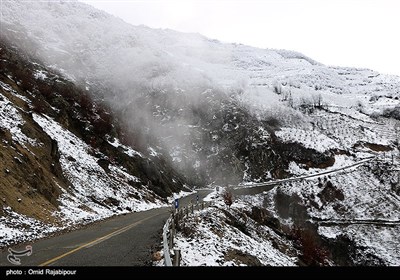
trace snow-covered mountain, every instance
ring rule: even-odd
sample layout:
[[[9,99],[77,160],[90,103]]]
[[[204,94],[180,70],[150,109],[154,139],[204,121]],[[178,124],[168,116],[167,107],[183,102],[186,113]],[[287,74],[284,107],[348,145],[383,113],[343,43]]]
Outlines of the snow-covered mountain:
[[[284,100],[296,108],[319,99],[318,103],[341,107],[354,107],[369,115],[374,113],[380,115],[386,108],[388,112],[398,105],[400,77],[381,75],[371,70],[327,67],[297,52],[278,50],[265,50],[237,44],[224,44],[197,34],[184,34],[170,30],[152,29],[142,26],[132,26],[119,19],[81,3],[68,1],[33,2],[7,1],[2,8],[2,35],[43,61],[47,66],[59,70],[73,81],[86,88],[95,89],[96,97],[103,99],[114,109],[129,131],[134,132],[137,144],[147,144],[150,138],[169,156],[176,167],[187,173],[197,173],[197,177],[208,178],[196,184],[216,181],[215,175],[210,175],[207,166],[221,165],[220,159],[214,160],[216,151],[224,148],[214,144],[221,135],[213,134],[213,130],[219,130],[225,123],[210,124],[206,132],[196,126],[204,111],[214,119],[229,115],[218,106],[221,102],[236,112],[242,107],[258,120],[272,118],[282,121],[292,120],[298,122],[304,118],[280,101]],[[217,93],[224,101],[218,101],[217,106],[209,105],[217,98],[211,97]],[[204,138],[210,136],[213,148],[203,144]],[[232,172],[232,166],[225,170]],[[243,173],[236,176],[243,179]]]
[[[353,175],[361,180],[351,180],[344,176],[330,183],[344,193],[344,200],[321,201],[318,187],[305,186],[303,181],[294,182],[275,195],[260,198],[259,206],[264,208],[262,201],[272,201],[268,213],[288,227],[301,227],[303,222],[281,213],[279,209],[293,203],[306,206],[307,216],[302,220],[343,218],[366,219],[358,215],[371,204],[367,201],[354,199],[371,192],[374,200],[394,197],[389,206],[368,213],[368,219],[376,219],[383,212],[398,211],[399,201],[396,177],[398,166],[398,131],[400,115],[400,77],[383,75],[371,70],[326,66],[294,51],[263,49],[237,44],[227,44],[196,34],[188,34],[127,24],[121,20],[77,1],[25,1],[11,0],[2,3],[1,16],[1,118],[0,125],[6,136],[3,146],[10,159],[16,158],[11,169],[5,163],[3,176],[9,176],[22,160],[18,153],[35,158],[36,149],[43,149],[48,142],[55,150],[47,148],[47,157],[53,156],[58,174],[49,186],[51,195],[40,194],[53,205],[42,206],[52,214],[52,224],[79,223],[91,216],[91,220],[109,216],[116,212],[130,211],[161,205],[164,198],[187,187],[236,184],[251,185],[258,182],[317,173],[350,165],[371,156],[392,161],[392,167],[382,167],[378,162],[363,170],[355,169]],[[32,182],[23,179],[23,192],[11,183],[1,189],[3,211],[0,221],[8,230],[4,240],[11,240],[16,221],[33,217],[42,223],[48,215],[24,212],[18,198],[24,202]],[[353,238],[347,229],[339,225],[335,234],[321,226],[317,232],[334,245],[340,232],[353,242],[371,248],[364,239]],[[398,264],[399,256],[386,259],[387,254],[370,249],[382,264]],[[294,253],[272,264],[292,264]],[[31,159],[52,174],[51,160],[45,163]],[[263,236],[272,230],[278,234],[290,234],[270,225]],[[250,211],[245,204],[228,211]],[[389,242],[398,242],[394,234],[387,232]],[[138,197],[151,196],[141,207]],[[361,178],[370,178],[375,184],[363,184]],[[342,190],[347,179],[353,191]],[[352,264],[363,263],[354,256]],[[278,199],[282,191],[287,199]],[[27,122],[32,130],[23,129]],[[375,169],[384,169],[379,175]],[[12,180],[21,181],[21,175]],[[331,264],[340,263],[332,258]]]
[[[96,103],[84,92],[58,74],[38,63],[34,58],[23,55],[21,50],[0,42],[1,71],[0,78],[0,114],[1,158],[0,169],[1,183],[0,248],[12,243],[39,238],[55,232],[109,217],[115,215],[165,206],[169,205],[167,197],[181,190],[191,191],[183,184],[183,178],[166,165],[157,155],[147,156],[123,144],[123,135],[104,104]]]
[[[65,2],[61,1],[29,2],[15,0],[3,3],[2,14],[2,33],[20,41],[28,49],[44,59],[47,64],[65,70],[67,74],[78,80],[89,78],[101,79],[123,88],[128,83],[140,82],[155,86],[163,83],[181,88],[204,84],[209,87],[210,78],[213,83],[238,87],[250,85],[269,87],[274,80],[296,87],[301,85],[337,93],[377,93],[384,96],[398,96],[399,77],[383,75],[370,70],[334,67],[327,67],[301,54],[292,51],[259,49],[238,44],[224,44],[197,34],[184,34],[172,30],[152,29],[142,26],[132,26],[119,19],[81,3],[72,1]]]

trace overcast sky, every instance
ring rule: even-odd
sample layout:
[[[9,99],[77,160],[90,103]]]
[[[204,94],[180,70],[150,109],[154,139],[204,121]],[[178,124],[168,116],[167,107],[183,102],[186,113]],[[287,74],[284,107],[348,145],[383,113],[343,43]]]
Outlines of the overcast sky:
[[[273,48],[293,50],[298,51],[322,63],[329,65],[364,67],[390,74],[400,75],[400,42],[399,38],[400,20],[400,1],[396,0],[148,0],[144,1],[132,0],[113,1],[95,0],[81,0],[84,2],[115,15],[130,23],[137,25],[143,24],[155,28],[168,28],[185,32],[195,32],[220,41],[241,43],[262,48]]]

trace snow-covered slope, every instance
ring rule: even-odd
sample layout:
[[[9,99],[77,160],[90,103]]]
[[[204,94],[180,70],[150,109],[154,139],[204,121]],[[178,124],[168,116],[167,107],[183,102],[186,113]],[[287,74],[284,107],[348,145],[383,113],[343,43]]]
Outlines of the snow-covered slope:
[[[67,229],[115,215],[170,205],[167,198],[174,191],[183,190],[181,179],[166,166],[156,162],[160,159],[155,155],[150,159],[141,153],[128,146],[121,144],[121,134],[115,132],[118,124],[104,122],[108,115],[100,104],[76,94],[80,90],[60,76],[25,56],[18,50],[0,41],[1,61],[0,84],[0,178],[0,248],[10,244],[39,238],[60,230]]]
[[[220,113],[216,110],[207,112],[213,116],[213,120],[229,115],[233,111],[236,115],[238,105],[242,106],[256,118],[263,120],[275,119],[289,126],[307,123],[311,120],[298,112],[297,108],[317,105],[336,112],[370,121],[369,116],[387,114],[399,105],[400,77],[383,75],[367,69],[328,67],[296,52],[283,50],[263,49],[237,44],[224,44],[197,34],[187,34],[168,30],[148,28],[144,26],[132,26],[119,19],[79,2],[71,1],[23,2],[15,0],[4,2],[1,14],[3,36],[42,60],[45,64],[58,70],[75,82],[87,88],[94,88],[95,95],[107,102],[132,134],[145,134],[140,141],[146,144],[149,138],[154,140],[159,148],[169,155],[168,160],[184,173],[199,173],[198,177],[208,176],[209,171],[198,171],[214,164],[203,161],[221,152],[222,147],[208,147],[222,141],[213,134],[210,144],[204,145],[204,139],[220,128],[210,122],[210,128],[205,130],[196,126],[199,116],[214,102],[218,102],[215,92],[224,92],[217,97],[234,102]],[[316,149],[321,152],[338,147],[330,135],[313,135],[324,140],[323,148]],[[278,135],[285,141],[290,138],[289,131],[282,130]],[[217,178],[210,178],[209,183]]]
[[[118,164],[110,164],[107,171],[99,165],[99,160],[93,155],[94,149],[49,116],[33,113],[33,119],[27,120],[27,113],[23,111],[24,117],[19,113],[24,110],[10,101],[5,95],[14,94],[14,90],[2,83],[0,91],[0,128],[2,133],[1,154],[5,160],[1,164],[2,179],[0,184],[1,188],[2,207],[0,221],[0,248],[9,244],[43,237],[53,232],[68,228],[76,225],[88,223],[118,214],[144,210],[167,205],[165,201],[147,188],[145,183]],[[33,140],[27,123],[34,122],[41,127],[42,133],[57,143],[62,173],[68,183],[62,182],[54,173],[49,175],[42,170],[48,168],[39,158],[45,156],[42,150],[47,150],[48,146],[37,139]],[[40,172],[47,185],[51,185],[60,195],[53,195],[56,202],[57,208],[42,203],[43,198],[37,198],[43,195],[47,203],[52,200],[39,180],[30,182],[25,172],[31,169]],[[15,153],[14,163],[6,159]],[[141,188],[134,188],[132,184],[144,185]],[[102,154],[97,151],[97,157]],[[12,138],[7,137],[8,132]]]
[[[299,53],[282,50],[260,49],[238,44],[224,44],[197,34],[188,34],[176,32],[172,30],[152,29],[142,26],[132,26],[119,19],[79,2],[69,1],[24,2],[16,0],[3,2],[2,12],[2,32],[28,49],[34,47],[32,51],[48,64],[60,69],[64,69],[65,73],[78,80],[90,78],[104,81],[125,90],[131,85],[136,83],[153,88],[171,86],[175,88],[192,89],[196,86],[211,86],[221,85],[244,90],[251,86],[271,89],[276,83],[283,87],[301,90],[305,93],[317,90],[322,93],[355,94],[363,95],[368,94],[390,97],[399,96],[400,77],[383,75],[371,70],[350,68],[327,67]],[[265,90],[264,95],[271,95],[270,91]]]
[[[182,259],[181,266],[235,266],[244,265],[253,266],[257,265],[280,266],[295,266],[296,262],[296,254],[295,250],[289,250],[282,252],[279,248],[284,247],[290,248],[294,246],[291,242],[286,240],[277,234],[270,228],[264,225],[258,225],[257,222],[243,214],[244,211],[251,211],[251,204],[237,204],[233,207],[227,210],[222,203],[215,208],[209,208],[195,213],[194,216],[186,220],[182,230],[177,235],[175,241],[177,248],[181,249]],[[239,217],[237,222],[234,220]]]

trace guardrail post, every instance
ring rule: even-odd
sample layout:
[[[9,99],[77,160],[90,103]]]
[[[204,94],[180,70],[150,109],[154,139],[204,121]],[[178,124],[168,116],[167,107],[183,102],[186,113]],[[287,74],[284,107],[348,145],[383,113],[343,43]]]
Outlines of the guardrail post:
[[[174,249],[173,265],[176,266],[180,266],[181,257],[180,250],[181,249]]]
[[[191,205],[191,213],[192,215],[194,211],[194,207],[192,203]]]
[[[170,249],[173,248],[174,232],[174,226],[172,226],[169,230],[170,234],[169,235],[169,247]],[[173,222],[172,225],[174,224]]]

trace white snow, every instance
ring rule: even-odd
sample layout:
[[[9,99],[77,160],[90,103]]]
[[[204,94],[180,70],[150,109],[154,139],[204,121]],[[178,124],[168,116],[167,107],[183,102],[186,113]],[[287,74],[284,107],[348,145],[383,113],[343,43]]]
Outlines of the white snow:
[[[333,239],[340,235],[341,231],[334,227],[326,227],[320,226],[318,229],[319,234],[320,234],[328,238]]]
[[[389,266],[400,266],[400,246],[398,233],[400,225],[392,227],[383,227],[371,225],[348,225],[350,226],[334,227],[320,227],[319,232],[328,238],[334,238],[339,235],[344,235],[351,239],[355,240],[358,246],[366,248],[366,252],[372,253],[383,260]]]
[[[24,101],[28,104],[30,104],[31,103],[29,99],[24,96],[23,96],[19,94],[9,85],[1,81],[0,82],[0,87],[4,90],[15,96]],[[10,78],[9,78],[9,79],[13,80]]]
[[[108,141],[108,143],[117,148],[121,147],[128,156],[133,157],[137,156],[142,157],[144,156],[139,152],[133,149],[132,148],[125,145],[121,144],[117,138],[114,138],[112,142],[110,141]]]
[[[72,190],[64,191],[60,198],[61,205],[60,212],[54,214],[74,223],[83,222],[87,222],[100,219],[111,216],[117,213],[133,211],[141,211],[157,207],[166,206],[159,201],[151,202],[145,197],[152,192],[147,190],[143,192],[133,188],[129,185],[129,181],[140,182],[138,178],[127,173],[119,167],[114,165],[109,165],[110,173],[107,173],[104,169],[99,166],[95,157],[91,155],[94,151],[86,144],[69,131],[61,127],[58,123],[46,116],[41,116],[34,113],[34,119],[46,132],[51,138],[57,141],[60,153],[60,162],[65,176],[72,183]],[[105,206],[104,202],[111,198],[117,200],[119,204],[114,206]],[[140,199],[134,198],[131,194],[136,194]]]
[[[283,128],[275,133],[282,141],[292,143],[296,142],[301,143],[304,147],[314,149],[322,153],[328,150],[332,149],[339,148],[339,145],[335,141],[328,137],[314,130],[304,130],[292,128]]]
[[[296,176],[302,176],[321,173],[322,172],[326,172],[331,171],[338,170],[345,167],[348,167],[357,163],[362,162],[363,158],[358,158],[363,155],[361,154],[357,154],[358,157],[356,158],[345,155],[335,155],[335,161],[333,165],[322,169],[318,168],[302,168],[306,166],[297,163],[293,161],[290,162],[289,167],[287,171]],[[368,157],[372,155],[367,153]]]
[[[327,67],[297,52],[283,50],[261,49],[239,44],[224,44],[197,34],[185,34],[166,29],[153,29],[143,26],[133,26],[90,6],[74,1],[53,2],[31,1],[26,2],[12,1],[3,2],[1,16],[3,31],[8,36],[21,36],[26,28],[29,36],[38,46],[35,51],[47,64],[64,70],[64,74],[82,80],[91,77],[95,77],[126,92],[125,85],[148,85],[152,88],[165,89],[169,87],[176,89],[189,89],[190,93],[195,88],[224,88],[232,92],[242,92],[242,101],[255,109],[264,108],[290,111],[279,104],[279,100],[290,93],[296,106],[304,99],[310,100],[321,95],[323,103],[347,107],[356,105],[363,96],[378,96],[377,100],[364,99],[365,110],[376,111],[400,103],[392,98],[400,95],[400,77],[380,74],[371,70],[340,67]],[[275,86],[282,92],[279,97],[272,91]],[[265,115],[269,110],[263,110]]]
[[[302,181],[283,184],[280,189],[288,194],[297,194],[304,199],[311,219],[320,219],[333,222],[344,223],[344,225],[320,226],[318,230],[321,235],[333,239],[341,234],[347,236],[365,249],[365,253],[368,251],[382,259],[388,265],[400,265],[400,241],[397,233],[400,225],[399,221],[400,213],[400,198],[391,189],[391,182],[396,182],[398,173],[394,171],[400,164],[396,160],[392,168],[385,167],[386,177],[380,180],[370,171],[375,169],[382,170],[381,164],[390,162],[376,159],[357,168],[341,171],[330,175],[329,181],[331,181],[334,187],[342,192],[344,200],[335,199],[329,202],[322,201],[319,196],[324,187],[318,187],[318,178],[311,178]],[[266,199],[273,204],[275,189],[259,197],[259,205]],[[347,164],[349,159],[342,155],[337,161]],[[310,204],[310,200],[314,200],[319,209]],[[296,172],[296,167],[292,164],[291,170]],[[367,223],[369,221],[377,223],[377,225]]]
[[[23,126],[25,122],[22,117],[18,110],[8,98],[1,94],[0,95],[0,128],[8,130],[11,134],[13,140],[23,145],[26,144],[37,145],[37,141],[28,137],[21,131],[21,127]]]
[[[226,253],[232,250],[237,250],[256,258],[264,265],[281,266],[294,266],[296,258],[284,254],[274,247],[271,241],[263,238],[263,235],[271,235],[275,240],[280,238],[275,234],[268,227],[262,226],[255,229],[251,221],[246,222],[249,234],[248,236],[236,228],[227,224],[225,216],[220,210],[213,208],[197,211],[191,216],[185,220],[185,225],[191,227],[194,232],[189,238],[183,236],[181,232],[178,232],[175,239],[176,247],[180,249],[182,257],[181,266],[230,266],[247,265],[238,259],[227,260]]]
[[[38,70],[40,71],[36,71],[34,74],[34,76],[36,79],[45,80],[47,77],[46,72],[42,70]]]
[[[37,220],[15,212],[9,207],[4,207],[3,210],[5,214],[2,216],[0,216],[0,240],[1,246],[6,246],[11,243],[28,241],[46,236],[47,235],[61,229],[52,225],[41,222]]]
[[[176,200],[174,199],[179,199],[190,195],[196,193],[196,191],[194,191],[190,192],[181,190],[179,193],[175,193],[171,196],[167,198],[167,199],[169,203],[172,203]]]
[[[203,201],[210,202],[208,201],[212,201],[219,197],[219,195],[224,189],[218,186],[212,189],[214,190],[210,192],[207,196],[203,198]]]
[[[156,157],[160,155],[161,154],[157,152],[154,148],[150,147],[148,149],[150,153],[150,156]]]

